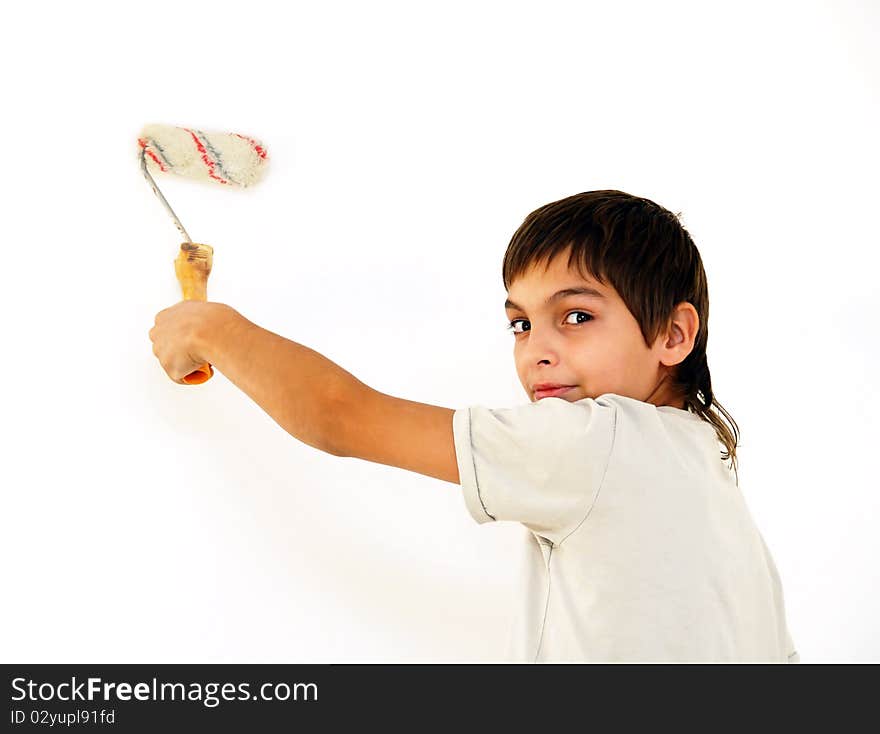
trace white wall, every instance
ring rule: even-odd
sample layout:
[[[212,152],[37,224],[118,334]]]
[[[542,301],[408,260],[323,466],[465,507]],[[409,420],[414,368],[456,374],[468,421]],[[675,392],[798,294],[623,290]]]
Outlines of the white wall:
[[[741,427],[741,487],[781,572],[793,637],[804,662],[880,660],[877,514],[878,210],[878,6],[871,2],[762,2],[731,6],[706,3],[335,3],[201,2],[16,4],[5,10],[0,57],[4,67],[2,269],[4,424],[2,472],[0,656],[4,662],[320,662],[496,660],[503,657],[521,526],[474,524],[456,486],[410,472],[320,453],[288,435],[219,372],[203,387],[181,387],[168,379],[150,349],[154,314],[181,299],[172,264],[181,238],[140,173],[135,138],[148,121],[247,133],[267,143],[272,167],[259,187],[237,192],[165,178],[158,183],[194,239],[216,248],[208,297],[231,305],[258,324],[317,350],[382,392],[446,407],[517,405],[528,400],[516,378],[503,309],[502,256],[514,229],[538,205],[584,190],[619,187],[681,213],[705,260],[711,295],[709,362],[717,395]]]

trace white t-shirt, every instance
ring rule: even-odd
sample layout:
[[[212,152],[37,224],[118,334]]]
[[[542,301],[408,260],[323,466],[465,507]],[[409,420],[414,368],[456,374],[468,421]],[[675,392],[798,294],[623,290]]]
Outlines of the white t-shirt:
[[[777,569],[730,470],[713,427],[691,412],[608,393],[574,402],[552,397],[505,410],[474,406],[454,411],[453,428],[457,463],[467,509],[477,522],[514,521],[525,526],[521,598],[511,631],[511,659],[518,661],[654,662],[800,662],[787,627],[782,587]]]

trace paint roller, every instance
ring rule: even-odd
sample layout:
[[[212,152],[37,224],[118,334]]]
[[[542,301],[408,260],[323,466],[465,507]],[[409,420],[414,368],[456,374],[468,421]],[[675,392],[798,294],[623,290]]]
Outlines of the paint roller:
[[[181,287],[184,300],[207,300],[207,280],[213,266],[213,246],[201,243],[194,243],[159,189],[150,173],[171,173],[191,180],[220,185],[245,188],[258,183],[265,171],[268,159],[265,146],[257,140],[237,133],[215,132],[158,124],[149,124],[144,127],[138,138],[139,156],[144,176],[185,239],[174,262],[175,273]],[[213,367],[206,362],[183,379],[184,384],[201,384],[213,376]]]

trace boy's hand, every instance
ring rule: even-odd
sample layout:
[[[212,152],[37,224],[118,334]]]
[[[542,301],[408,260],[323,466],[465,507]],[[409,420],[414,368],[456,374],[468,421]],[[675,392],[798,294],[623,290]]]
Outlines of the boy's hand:
[[[153,352],[170,378],[177,383],[184,384],[182,379],[201,365],[211,360],[207,355],[210,334],[214,333],[219,322],[235,311],[224,304],[194,300],[184,300],[158,313],[155,318],[155,326],[148,332],[153,345]]]

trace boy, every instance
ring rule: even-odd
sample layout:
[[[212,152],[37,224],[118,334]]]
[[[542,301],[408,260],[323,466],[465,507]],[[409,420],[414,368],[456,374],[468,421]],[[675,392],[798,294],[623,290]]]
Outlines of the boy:
[[[354,457],[405,469],[461,485],[467,509],[477,522],[517,521],[529,529],[522,606],[516,624],[514,658],[521,661],[799,662],[788,628],[779,573],[725,460],[736,473],[736,424],[713,395],[706,355],[709,303],[705,272],[695,244],[676,216],[649,200],[614,190],[587,192],[547,204],[531,213],[512,237],[502,267],[517,374],[531,402],[510,409],[467,408],[456,410],[404,400],[375,391],[317,352],[258,327],[223,303],[182,302],[159,313],[150,334],[156,355],[169,376],[178,382],[198,365],[210,361],[297,439],[336,456]]]

